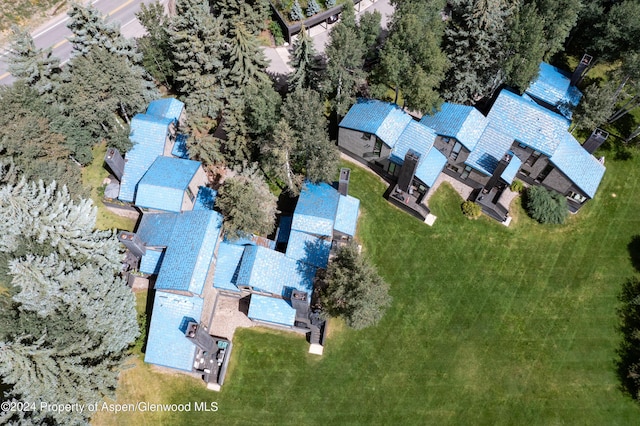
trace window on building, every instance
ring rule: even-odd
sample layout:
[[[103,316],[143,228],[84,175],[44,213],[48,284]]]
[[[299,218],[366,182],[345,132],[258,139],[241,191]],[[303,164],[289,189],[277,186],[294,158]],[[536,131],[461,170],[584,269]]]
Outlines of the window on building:
[[[395,163],[391,162],[390,162],[388,166],[388,173],[395,176],[397,168],[397,166]]]
[[[187,195],[192,203],[193,201],[194,203],[195,197],[193,193],[189,187],[187,187],[186,191]]]
[[[441,139],[444,143],[448,143],[450,142],[450,138],[446,137],[441,137]]]
[[[362,135],[362,139],[365,140],[370,140],[372,135],[369,133],[364,132]]]
[[[528,158],[525,163],[527,165],[532,166],[537,162],[541,155],[541,152],[537,151],[533,151],[533,152]]]
[[[527,147],[528,146],[522,143],[518,142],[518,146],[521,148],[526,149]]]
[[[536,179],[536,181],[542,182],[548,175],[553,169],[553,166],[549,164],[542,170],[542,171],[538,176]]]
[[[473,169],[469,166],[466,166],[463,171],[460,177],[462,178],[460,179],[465,179],[469,176],[470,172]]]
[[[374,145],[373,152],[374,156],[380,156],[382,147],[382,142],[380,139],[376,138],[376,141]]]
[[[461,150],[462,146],[459,142],[456,142],[450,155],[451,160],[456,160]]]

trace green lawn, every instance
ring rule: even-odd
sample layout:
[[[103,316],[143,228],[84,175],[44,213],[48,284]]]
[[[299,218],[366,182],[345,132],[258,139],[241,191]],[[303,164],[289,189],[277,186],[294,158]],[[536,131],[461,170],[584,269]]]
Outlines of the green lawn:
[[[363,201],[358,237],[390,286],[395,301],[378,327],[360,331],[347,330],[338,322],[332,322],[324,357],[308,355],[306,342],[295,335],[255,329],[238,331],[234,339],[235,347],[227,380],[221,393],[208,392],[196,379],[157,373],[145,364],[123,372],[118,401],[175,402],[218,401],[218,413],[156,414],[124,413],[116,416],[101,413],[93,420],[97,424],[319,424],[405,424],[622,425],[637,424],[640,414],[638,406],[621,393],[615,371],[616,349],[620,338],[615,330],[617,297],[621,284],[634,273],[627,245],[640,231],[640,184],[640,154],[634,151],[635,158],[624,162],[607,159],[607,172],[596,198],[565,226],[541,226],[527,218],[519,206],[514,206],[515,221],[509,229],[484,217],[474,221],[466,220],[460,212],[461,199],[446,185],[431,198],[431,207],[438,219],[432,229],[393,207],[380,197],[385,190],[378,178],[353,166],[351,193]]]

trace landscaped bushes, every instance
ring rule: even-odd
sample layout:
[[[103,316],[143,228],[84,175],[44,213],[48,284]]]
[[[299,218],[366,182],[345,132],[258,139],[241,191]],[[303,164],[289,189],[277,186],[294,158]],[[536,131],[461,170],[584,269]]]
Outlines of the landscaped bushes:
[[[541,223],[558,224],[563,224],[568,214],[568,205],[565,197],[556,191],[548,190],[540,186],[532,186],[527,189],[526,194],[525,207],[530,217]]]
[[[516,179],[511,183],[510,187],[510,190],[514,192],[521,193],[524,189],[524,184],[521,180]]]
[[[472,201],[464,201],[461,206],[463,214],[470,219],[474,219],[478,218],[481,214],[481,206],[478,204]]]

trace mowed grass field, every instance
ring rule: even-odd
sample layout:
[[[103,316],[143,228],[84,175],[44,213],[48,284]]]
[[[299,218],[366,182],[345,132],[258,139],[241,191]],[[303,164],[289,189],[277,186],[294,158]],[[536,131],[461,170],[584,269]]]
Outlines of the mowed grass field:
[[[388,204],[382,197],[385,188],[378,178],[353,165],[350,193],[362,200],[358,235],[365,251],[391,286],[393,304],[377,327],[359,331],[348,330],[338,321],[332,321],[324,357],[308,355],[306,341],[296,335],[259,329],[238,330],[234,339],[235,346],[226,382],[221,393],[207,391],[201,381],[177,375],[161,374],[136,359],[136,367],[123,371],[117,402],[186,403],[217,401],[218,412],[160,413],[97,413],[94,424],[215,424],[368,425],[372,424],[547,425],[628,425],[640,422],[640,407],[621,392],[616,374],[616,352],[620,337],[616,330],[617,296],[623,282],[635,273],[628,246],[634,236],[640,234],[640,153],[634,150],[632,159],[621,161],[607,160],[607,171],[596,198],[564,226],[542,226],[528,219],[518,204],[513,207],[514,223],[508,228],[486,218],[471,221],[461,216],[459,196],[448,186],[441,187],[430,200],[433,213],[439,217],[432,229]]]

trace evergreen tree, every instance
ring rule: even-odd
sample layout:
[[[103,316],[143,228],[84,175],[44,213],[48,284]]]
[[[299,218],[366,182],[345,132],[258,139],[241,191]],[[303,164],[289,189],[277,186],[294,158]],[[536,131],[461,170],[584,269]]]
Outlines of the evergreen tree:
[[[148,33],[137,40],[137,45],[143,56],[142,63],[145,69],[158,81],[170,88],[174,84],[175,74],[173,67],[168,29],[170,22],[169,18],[164,13],[164,6],[157,0],[148,6],[143,3],[140,6],[140,11],[135,14],[137,18]]]
[[[307,29],[303,26],[297,38],[293,43],[292,52],[289,64],[294,70],[288,79],[289,90],[293,91],[297,89],[308,88],[317,86],[319,75],[320,66],[318,56],[314,46],[312,38],[307,34]]]
[[[358,254],[358,250],[354,243],[340,248],[337,253],[335,258],[331,260],[328,266],[325,279],[325,286],[320,293],[320,298],[323,310],[331,316],[340,316],[344,318],[348,326],[358,330],[377,324],[383,316],[387,307],[391,304],[392,299],[389,295],[389,286],[377,273],[375,269],[368,261]]]
[[[282,111],[285,122],[292,128],[298,144],[292,156],[293,168],[294,172],[304,175],[308,179],[315,182],[322,181],[330,182],[334,178],[338,167],[339,153],[334,143],[329,140],[327,128],[327,120],[323,113],[324,109],[323,102],[318,93],[311,89],[301,89],[289,94],[283,104]]]
[[[325,5],[327,9],[334,7],[336,3],[336,0],[325,0]]]
[[[365,51],[365,56],[372,59],[375,55],[378,42],[381,32],[381,16],[380,12],[376,10],[377,11],[371,12],[367,11],[362,14],[358,23],[358,31],[359,35],[362,40]]]
[[[231,30],[231,44],[229,59],[230,70],[229,79],[239,88],[244,86],[250,81],[267,81],[268,77],[266,71],[268,64],[263,51],[260,47],[256,37],[250,33],[242,22],[237,22]]]
[[[67,135],[55,126],[55,120],[60,118],[59,112],[36,92],[34,88],[29,87],[22,81],[17,81],[11,86],[4,86],[0,87],[0,123],[0,163],[10,162],[14,164],[21,175],[30,180],[44,178],[49,182],[54,179],[68,186],[74,194],[81,194],[83,190],[80,180],[80,168],[70,158],[70,153],[67,147]]]
[[[573,120],[574,128],[584,129],[590,131],[605,123],[612,113],[615,105],[615,89],[612,84],[606,83],[601,86],[595,83],[588,86],[584,91],[584,95],[579,104],[576,108],[573,114]]]
[[[568,207],[566,198],[561,194],[552,190],[548,190],[541,186],[532,186],[527,189],[526,196],[526,210],[530,217],[539,222],[545,224],[563,224],[568,215]]]
[[[444,27],[440,13],[445,4],[443,0],[435,0],[426,3],[411,1],[398,2],[390,25],[390,32],[380,55],[380,64],[375,72],[377,85],[372,88],[376,97],[383,97],[390,84],[395,90],[394,103],[398,102],[400,92],[402,92],[405,106],[418,111],[428,112],[439,106],[441,102],[437,89],[440,85],[447,67],[447,60],[440,48]]]
[[[531,3],[522,6],[518,13],[513,16],[507,42],[508,54],[504,65],[505,81],[509,86],[516,88],[523,92],[538,75],[539,67],[547,50],[547,42],[544,33],[544,19],[538,13],[535,4]]]
[[[206,3],[198,0],[177,0],[176,5],[176,14],[171,21],[169,32],[169,37],[176,76],[176,88],[184,98],[188,108],[192,114],[216,118],[221,108],[224,97],[224,83],[227,73],[223,60],[226,50],[225,41],[221,33],[222,19],[212,16]]]
[[[129,67],[126,59],[100,48],[94,48],[88,55],[74,58],[65,72],[65,81],[59,90],[58,97],[62,104],[64,115],[72,118],[60,124],[63,128],[67,128],[68,146],[75,158],[84,165],[92,160],[91,147],[102,138],[107,138],[112,146],[125,151],[130,147],[128,125],[130,118],[136,113],[144,110],[147,104],[158,95],[157,91],[149,92],[140,82],[139,76]],[[90,132],[91,138],[86,139],[81,132],[78,139],[74,137],[71,129],[81,127]]]
[[[316,1],[317,0],[309,0],[308,2],[308,6],[306,12],[307,16],[312,16],[320,12],[320,7]]]
[[[274,88],[270,80],[266,81],[261,81],[251,82],[243,88],[243,95],[246,105],[246,121],[252,137],[254,139],[270,135],[280,116],[280,108],[282,100],[279,94]]]
[[[290,13],[290,17],[291,21],[299,21],[304,20],[304,15],[301,7],[298,0],[295,0],[292,6]]]
[[[252,176],[242,174],[226,179],[216,198],[216,206],[222,213],[224,217],[224,227],[230,238],[241,238],[250,234],[267,235],[271,233],[274,228],[277,203],[277,198],[270,192],[268,187],[260,175],[254,172]]]
[[[510,1],[503,0],[456,0],[452,2],[452,17],[445,30],[445,50],[451,65],[442,86],[444,99],[457,103],[473,104],[483,98],[491,95],[496,88],[504,81],[505,77],[502,67],[506,52],[508,27],[507,22],[514,8]]]
[[[222,23],[227,27],[224,32],[228,32],[238,23],[242,23],[248,32],[256,37],[260,32],[265,29],[265,22],[270,18],[270,6],[267,0],[210,0],[212,14],[222,19]]]
[[[117,381],[118,369],[126,350],[138,334],[134,296],[118,275],[122,251],[113,231],[94,231],[96,210],[89,201],[73,202],[67,190],[56,191],[56,186],[22,182],[0,186],[0,215],[2,219],[3,237],[0,241],[0,260],[8,264],[8,273],[16,293],[12,300],[5,300],[4,320],[0,325],[0,374],[7,385],[9,396],[34,403],[60,401],[72,401],[82,404],[93,403],[113,394]],[[86,423],[91,412],[57,412],[34,410],[18,421],[22,422],[72,424]],[[5,275],[0,281],[7,283]]]
[[[236,96],[230,98],[222,112],[222,120],[221,125],[226,137],[219,141],[223,147],[222,153],[227,162],[233,165],[239,164],[252,158],[252,153],[253,149],[246,118],[246,105],[243,96]]]
[[[544,56],[547,60],[556,53],[562,50],[564,43],[573,27],[576,25],[578,15],[583,6],[583,3],[590,3],[579,0],[535,0],[540,19],[544,24],[544,31],[546,42],[546,51]]]
[[[8,71],[18,80],[22,80],[29,86],[34,88],[40,96],[52,93],[59,83],[59,75],[61,71],[59,59],[53,56],[50,48],[45,50],[36,48],[33,39],[28,31],[17,27],[12,27],[13,34],[10,46],[10,52],[8,64]]]

